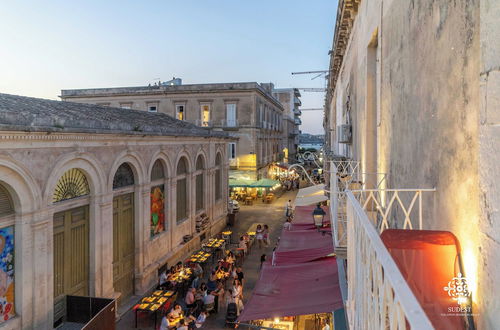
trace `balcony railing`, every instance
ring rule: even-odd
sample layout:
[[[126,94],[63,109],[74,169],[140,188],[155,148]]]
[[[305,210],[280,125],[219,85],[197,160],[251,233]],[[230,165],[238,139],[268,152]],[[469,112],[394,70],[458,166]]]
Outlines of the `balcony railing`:
[[[205,121],[200,119],[197,119],[193,120],[185,120],[188,122],[193,124],[197,126],[204,127],[211,127],[213,126],[213,122],[211,121]]]
[[[383,173],[361,173],[358,162],[352,161],[332,161],[330,175],[330,189],[332,193],[331,214],[335,214],[332,228],[334,237],[335,248],[347,248],[347,229],[348,223],[346,207],[346,192],[350,189],[379,233],[388,228],[413,229],[423,229],[424,201],[424,195],[435,191],[435,189],[382,189],[387,183],[387,175]]]
[[[348,269],[347,273],[348,297],[346,304],[349,325],[350,329],[433,329],[432,325],[398,268],[379,236],[379,232],[373,225],[358,199],[351,191],[346,191],[347,207],[347,249]]]
[[[230,128],[235,128],[239,127],[239,123],[238,120],[223,119],[217,123],[221,126],[219,127]]]

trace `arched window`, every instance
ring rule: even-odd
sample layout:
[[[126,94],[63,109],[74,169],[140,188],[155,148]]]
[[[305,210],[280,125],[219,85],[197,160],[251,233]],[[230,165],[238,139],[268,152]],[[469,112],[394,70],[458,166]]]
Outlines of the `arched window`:
[[[178,162],[176,172],[177,176],[176,195],[176,208],[177,206],[176,215],[176,222],[180,223],[187,219],[188,215],[188,191],[187,182],[188,164],[186,158],[182,157]]]
[[[165,216],[166,212],[165,207],[165,170],[162,161],[158,159],[153,165],[151,173],[150,209],[151,213],[150,226],[150,238],[164,232],[167,228],[168,221],[167,223]]]
[[[164,167],[161,160],[157,159],[153,165],[153,167],[151,173],[151,182],[165,178],[165,172]]]
[[[129,186],[134,185],[134,176],[131,166],[126,163],[124,163],[120,165],[120,166],[117,170],[114,177],[113,182],[113,189],[118,189],[120,188]]]
[[[85,175],[81,170],[74,168],[65,172],[60,178],[55,188],[53,195],[53,201],[54,203],[75,198],[88,195],[90,192],[89,184]]]
[[[0,184],[0,217],[10,215],[14,213],[14,207],[12,199],[10,194],[6,188]]]
[[[216,157],[215,166],[216,166],[215,175],[215,197],[216,201],[220,200],[222,197],[222,158],[220,153],[218,153]]]
[[[196,171],[195,175],[196,185],[196,210],[197,212],[203,209],[204,207],[204,160],[202,155],[199,155],[196,162]]]

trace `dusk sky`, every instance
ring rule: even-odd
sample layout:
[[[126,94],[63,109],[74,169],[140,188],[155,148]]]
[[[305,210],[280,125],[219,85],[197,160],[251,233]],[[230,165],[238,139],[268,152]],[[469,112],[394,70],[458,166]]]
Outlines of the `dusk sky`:
[[[234,0],[132,1],[17,1],[3,2],[0,6],[0,55],[0,92],[53,99],[57,99],[61,89],[102,87],[141,86],[159,80],[166,81],[174,76],[182,78],[185,84],[247,81],[272,82],[278,87],[325,87],[325,78],[310,79],[315,75],[292,76],[291,71],[328,70],[329,59],[328,51],[331,47],[336,14],[337,1],[328,0],[300,1],[296,0],[238,1]],[[301,131],[309,133],[322,134],[322,111],[303,112]],[[324,93],[302,93],[302,108],[323,107]]]

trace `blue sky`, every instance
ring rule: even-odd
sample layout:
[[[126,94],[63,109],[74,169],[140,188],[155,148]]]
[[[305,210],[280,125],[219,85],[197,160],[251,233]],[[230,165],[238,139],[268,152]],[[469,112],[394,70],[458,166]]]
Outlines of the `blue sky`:
[[[312,75],[292,76],[290,72],[328,69],[329,59],[327,53],[331,47],[336,14],[337,0],[256,0],[252,1],[234,0],[102,1],[17,1],[1,2],[0,11],[0,92],[56,99],[61,89],[145,85],[157,79],[167,80],[174,76],[182,78],[184,83],[199,83],[244,81],[273,82],[278,87],[324,87],[324,78],[311,79]],[[302,130],[311,133],[322,133],[322,111],[304,112]],[[323,107],[324,93],[302,93],[303,108]]]

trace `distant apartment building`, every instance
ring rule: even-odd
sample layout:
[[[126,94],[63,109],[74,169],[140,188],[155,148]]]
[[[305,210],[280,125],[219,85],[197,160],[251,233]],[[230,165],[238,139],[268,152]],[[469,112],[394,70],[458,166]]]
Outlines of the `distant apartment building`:
[[[285,111],[284,107],[273,94],[273,84],[259,84],[255,82],[195,84],[183,85],[181,80],[177,78],[168,82],[160,83],[153,86],[65,90],[61,90],[61,100],[68,101],[95,104],[104,106],[117,107],[164,113],[184,121],[209,129],[229,132],[238,141],[229,144],[228,156],[230,162],[231,176],[236,178],[241,177],[251,179],[266,177],[271,164],[282,160],[284,155],[283,151],[284,147],[283,137],[285,133],[284,115]]]
[[[299,147],[305,149],[314,149],[319,150],[323,147],[324,143],[324,135],[320,134],[321,135],[314,135],[306,133],[301,133],[299,136]]]
[[[301,95],[297,88],[285,88],[281,89],[274,89],[273,92],[274,96],[280,101],[284,108],[283,119],[283,150],[285,158],[288,162],[295,160],[299,142],[299,138],[300,132],[299,127],[301,124],[300,114],[301,116],[301,110],[299,110],[301,103],[300,99]]]

